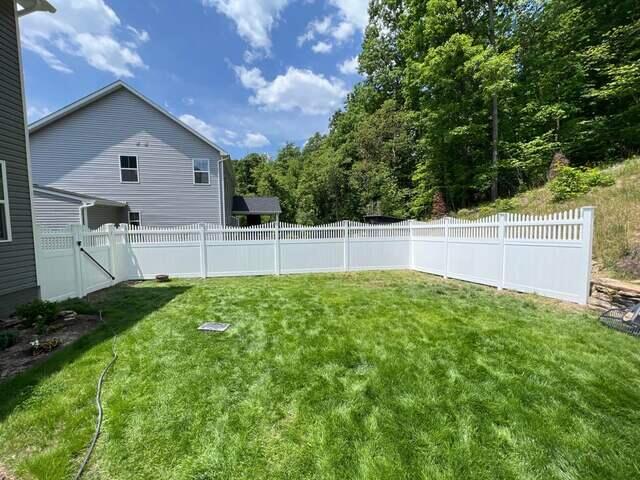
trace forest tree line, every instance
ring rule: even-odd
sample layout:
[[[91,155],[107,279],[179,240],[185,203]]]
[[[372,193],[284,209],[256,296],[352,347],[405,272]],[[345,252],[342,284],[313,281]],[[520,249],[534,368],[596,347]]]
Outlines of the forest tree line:
[[[287,143],[273,159],[254,153],[234,162],[239,193],[279,196],[283,209],[282,220],[303,223],[322,223],[345,219],[360,219],[367,213],[422,218],[515,193],[544,183],[553,154],[560,152],[575,166],[597,165],[622,159],[640,151],[640,1],[630,0],[373,0],[369,6],[370,17],[359,58],[359,68],[364,77],[348,96],[344,108],[333,115],[327,135],[314,134],[302,148]]]

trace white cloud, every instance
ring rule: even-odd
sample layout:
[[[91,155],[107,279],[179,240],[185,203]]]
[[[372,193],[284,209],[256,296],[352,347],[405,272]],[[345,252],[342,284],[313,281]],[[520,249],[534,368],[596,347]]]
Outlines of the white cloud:
[[[270,34],[272,29],[278,21],[280,13],[291,0],[202,0],[202,4],[207,7],[214,7],[218,11],[234,21],[238,34],[250,44],[255,49],[259,49],[270,50],[271,45]]]
[[[233,68],[244,87],[253,90],[254,95],[249,98],[250,103],[271,111],[289,111],[298,110],[305,114],[312,115],[326,114],[334,111],[342,105],[343,100],[348,93],[343,83],[337,79],[329,79],[310,70],[289,67],[285,74],[278,75],[272,82],[265,80],[260,70],[256,68],[249,70],[242,66],[237,66]]]
[[[313,46],[312,49],[315,53],[329,53],[332,49],[332,45],[326,42],[322,41],[320,41]]]
[[[36,121],[50,114],[51,112],[50,108],[45,107],[29,106],[27,110],[27,115],[29,123]]]
[[[346,60],[340,64],[338,66],[340,72],[345,75],[353,75],[358,73],[358,58],[359,57],[355,56]]]
[[[322,19],[316,19],[312,21],[307,25],[307,29],[305,33],[297,38],[297,42],[298,46],[302,46],[307,42],[309,42],[315,39],[317,34],[320,35],[326,35],[329,31],[332,25],[332,20],[331,16],[327,16]]]
[[[218,128],[191,114],[183,114],[178,118],[183,122],[204,136],[213,141],[228,146],[233,146],[245,148],[260,148],[271,144],[266,136],[258,132],[247,132],[241,140],[237,140],[241,137],[237,132],[227,129]]]
[[[182,99],[182,100],[185,105],[190,106],[194,105],[195,101],[195,99],[191,97],[186,97]]]
[[[338,9],[342,18],[353,25],[360,30],[364,30],[368,22],[368,8],[369,0],[330,0],[330,3]]]
[[[339,43],[343,42],[347,40],[353,36],[356,30],[354,24],[344,21],[339,23],[336,27],[332,29],[331,33],[332,37],[338,41]]]
[[[317,47],[322,43],[329,46],[328,40],[333,40],[339,44],[349,40],[358,31],[363,31],[367,25],[368,19],[368,0],[330,0],[330,4],[334,6],[338,11],[336,15],[313,20],[309,23],[305,32],[297,38],[297,45],[301,46],[308,42],[324,37],[324,41],[316,43],[313,47]],[[319,51],[324,53],[330,50],[326,49]]]
[[[254,90],[257,90],[266,86],[267,82],[263,77],[261,72],[258,68],[246,69],[246,67],[240,66],[235,66],[234,70],[239,79],[244,87]]]
[[[139,30],[134,27],[128,24],[127,28],[134,36],[135,39],[140,43],[145,43],[149,41],[150,37],[149,33],[145,30]]]
[[[113,10],[101,0],[57,0],[55,4],[58,10],[54,15],[42,13],[26,16],[21,21],[21,35],[24,48],[37,54],[52,68],[60,72],[71,73],[72,69],[59,57],[60,53],[82,57],[87,63],[96,68],[121,77],[132,77],[134,69],[147,67],[138,53],[136,44],[119,38],[118,35],[124,31],[119,18]],[[133,33],[138,43],[149,41],[149,34],[143,30],[139,31],[133,27],[127,26],[128,30]]]
[[[267,137],[260,133],[256,132],[248,132],[245,136],[241,144],[244,148],[257,148],[266,146],[271,144]]]
[[[215,141],[215,128],[211,125],[200,119],[190,114],[182,114],[179,118],[182,122],[186,124],[204,136],[208,138],[213,141]]]

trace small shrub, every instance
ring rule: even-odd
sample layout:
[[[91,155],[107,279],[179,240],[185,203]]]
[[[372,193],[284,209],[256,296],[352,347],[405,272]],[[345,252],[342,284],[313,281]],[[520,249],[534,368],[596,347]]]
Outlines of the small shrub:
[[[604,186],[612,186],[615,182],[614,177],[610,174],[606,173],[594,168],[593,169],[584,170],[583,174],[586,182],[591,188],[595,187]]]
[[[557,202],[567,200],[589,192],[592,187],[613,185],[614,181],[613,177],[596,169],[590,169],[582,170],[571,167],[565,166],[559,168],[554,178],[549,182],[549,188],[553,195],[553,200]]]
[[[0,331],[0,351],[9,348],[17,343],[18,336],[17,332],[8,330],[6,331]]]
[[[58,311],[58,307],[55,302],[50,302],[37,299],[29,303],[21,305],[16,309],[17,316],[22,319],[27,326],[32,326],[37,325],[41,327],[50,323],[55,319],[56,314]]]
[[[494,210],[498,211],[499,212],[506,212],[511,211],[515,209],[515,205],[513,199],[508,198],[505,198],[501,199],[497,199],[494,205]]]

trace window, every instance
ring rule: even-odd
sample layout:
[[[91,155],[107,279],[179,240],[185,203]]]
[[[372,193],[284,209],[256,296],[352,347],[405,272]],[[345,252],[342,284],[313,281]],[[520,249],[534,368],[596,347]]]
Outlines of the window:
[[[120,165],[121,181],[124,183],[139,183],[137,156],[120,156]]]
[[[128,213],[128,223],[133,226],[140,227],[141,225],[141,217],[140,212],[136,212],[130,211]]]
[[[0,242],[11,241],[11,234],[9,210],[9,203],[7,185],[7,180],[6,165],[4,161],[0,161]]]
[[[210,182],[209,176],[210,174],[209,159],[193,159],[194,184],[204,184],[208,185]]]

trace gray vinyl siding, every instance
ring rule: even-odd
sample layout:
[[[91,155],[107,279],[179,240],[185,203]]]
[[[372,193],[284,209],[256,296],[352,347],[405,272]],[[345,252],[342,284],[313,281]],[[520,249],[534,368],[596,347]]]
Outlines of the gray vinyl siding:
[[[33,133],[31,137],[32,168],[34,183],[128,203],[130,211],[140,211],[143,225],[171,225],[203,222],[221,223],[218,170],[219,152],[130,92],[122,88]],[[120,178],[119,155],[134,155],[138,157],[139,183],[121,183]],[[208,158],[210,162],[210,185],[196,185],[193,181],[192,158]]]
[[[80,224],[81,220],[80,211],[81,201],[47,194],[41,192],[35,191],[33,201],[33,212],[37,226],[38,225],[49,227],[63,227],[72,224]]]
[[[122,222],[127,223],[127,213],[126,208],[100,205],[95,205],[95,206],[88,208],[87,214],[88,226],[91,229],[95,229],[105,224],[117,224]]]
[[[0,160],[5,162],[7,170],[7,187],[9,200],[12,242],[0,242],[0,315],[6,314],[15,307],[16,302],[34,298],[37,294],[37,283],[30,200],[30,191],[24,123],[24,118],[18,43],[15,18],[15,8],[13,0],[0,0]]]

